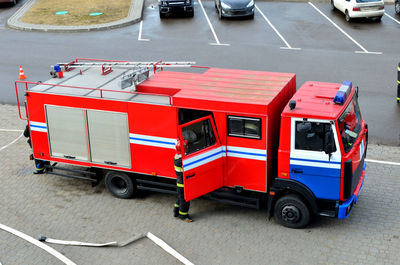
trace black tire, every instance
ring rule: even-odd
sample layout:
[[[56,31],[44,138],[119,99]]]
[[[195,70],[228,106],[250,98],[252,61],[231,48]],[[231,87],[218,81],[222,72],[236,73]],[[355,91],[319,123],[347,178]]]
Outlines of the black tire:
[[[395,12],[398,14],[400,14],[400,1],[396,1],[395,4]]]
[[[191,18],[194,17],[194,10],[190,11],[192,12],[189,12],[187,16]]]
[[[350,22],[351,20],[351,16],[350,18],[348,10],[345,10],[345,18],[347,22]]]
[[[248,16],[250,17],[247,18],[251,19],[254,19],[254,13]]]
[[[378,16],[380,17],[376,17],[375,19],[377,22],[381,22],[382,16]]]
[[[280,198],[279,198],[275,205],[274,210],[274,216],[283,226],[291,228],[303,228],[307,226],[310,221],[310,210],[304,202],[299,196],[295,195],[286,195]]]
[[[334,0],[331,0],[331,4],[332,10],[335,10],[336,8],[334,4]]]
[[[164,13],[160,12],[159,11],[159,15],[161,19],[165,18],[166,16]]]
[[[134,196],[136,192],[136,185],[134,181],[131,177],[124,173],[120,172],[118,172],[110,171],[106,173],[105,178],[105,185],[108,191],[114,196],[121,199],[128,199],[134,197]]]

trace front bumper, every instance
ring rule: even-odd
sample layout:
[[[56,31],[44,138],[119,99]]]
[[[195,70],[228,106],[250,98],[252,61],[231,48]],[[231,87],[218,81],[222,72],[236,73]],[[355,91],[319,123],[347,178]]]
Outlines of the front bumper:
[[[160,13],[166,14],[175,13],[181,13],[179,12],[190,13],[194,11],[192,10],[194,10],[192,5],[188,5],[172,6],[163,6],[159,5],[159,9]]]
[[[225,17],[242,17],[254,15],[254,7],[255,6],[243,9],[221,9],[222,11],[222,16]]]
[[[362,174],[357,185],[357,186],[352,195],[349,199],[342,203],[337,206],[337,218],[340,219],[344,219],[348,217],[357,201],[359,194],[364,182],[364,180],[366,169],[366,163],[364,162]]]

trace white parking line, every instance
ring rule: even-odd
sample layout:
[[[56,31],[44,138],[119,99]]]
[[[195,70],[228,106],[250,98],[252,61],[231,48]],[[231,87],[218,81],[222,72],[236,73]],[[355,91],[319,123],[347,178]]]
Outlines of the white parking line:
[[[25,130],[15,129],[0,129],[0,132],[22,132]]]
[[[286,47],[279,47],[282,49],[288,49],[297,50],[301,50],[301,48],[293,48],[285,39],[274,26],[261,10],[259,9],[257,5],[255,5],[256,8],[258,12],[262,15],[264,19],[271,27],[284,43],[285,43]]]
[[[387,161],[376,160],[370,159],[365,159],[366,162],[376,163],[380,164],[384,164],[391,165],[400,166],[400,163]]]
[[[355,51],[355,53],[359,53],[374,54],[382,54],[382,52],[370,52],[366,49],[359,43],[348,34],[335,23],[320,10],[313,4],[310,2],[308,2],[312,7],[324,17],[333,25],[347,37],[357,45],[362,51]]]
[[[150,39],[144,39],[142,38],[142,34],[143,20],[140,22],[138,38],[139,41],[150,41]]]
[[[23,132],[21,135],[14,140],[8,144],[2,147],[0,147],[0,151],[1,151],[7,148],[17,142],[23,135]]]
[[[386,13],[384,13],[385,15],[397,23],[400,24],[400,21],[398,20],[397,20],[391,16]]]
[[[220,43],[220,42],[211,23],[202,3],[201,0],[198,0],[198,1],[205,16],[211,30],[215,40],[215,43],[210,43],[210,45],[217,45],[226,46],[230,46],[230,44],[224,44]]]
[[[10,233],[42,249],[56,258],[63,262],[64,264],[69,265],[76,265],[76,263],[75,263],[59,252],[43,243],[37,240],[32,237],[21,232],[17,230],[2,224],[0,224],[0,229]]]

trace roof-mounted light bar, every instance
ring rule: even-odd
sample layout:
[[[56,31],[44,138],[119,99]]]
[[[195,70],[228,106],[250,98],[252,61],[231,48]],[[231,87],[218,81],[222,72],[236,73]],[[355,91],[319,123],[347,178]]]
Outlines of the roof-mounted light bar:
[[[334,103],[341,105],[343,105],[347,98],[350,94],[352,87],[352,82],[350,81],[344,81],[342,84],[333,100]]]

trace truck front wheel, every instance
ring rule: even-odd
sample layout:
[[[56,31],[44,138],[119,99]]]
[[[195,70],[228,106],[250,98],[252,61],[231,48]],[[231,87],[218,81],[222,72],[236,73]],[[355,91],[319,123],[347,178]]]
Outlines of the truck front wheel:
[[[136,187],[134,182],[131,177],[129,177],[126,173],[110,171],[106,173],[105,178],[105,185],[108,191],[114,196],[118,198],[124,199],[128,199],[133,197],[135,193],[136,189]]]
[[[280,198],[279,198],[275,205],[274,211],[274,215],[281,224],[286,227],[293,228],[304,228],[309,223],[310,219],[310,212],[308,207],[300,197],[296,195],[286,195]]]

